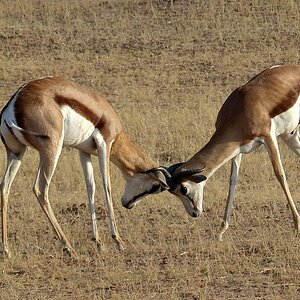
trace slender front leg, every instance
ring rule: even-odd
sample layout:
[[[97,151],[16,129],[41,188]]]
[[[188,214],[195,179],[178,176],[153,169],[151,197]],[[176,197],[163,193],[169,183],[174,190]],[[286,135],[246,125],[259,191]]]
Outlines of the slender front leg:
[[[1,187],[1,204],[2,226],[2,234],[3,252],[4,256],[10,257],[10,254],[8,246],[7,229],[7,218],[8,202],[8,198],[11,186],[17,172],[21,164],[21,160],[25,151],[26,147],[24,146],[20,153],[16,154],[12,152],[6,147],[7,155],[7,166],[2,180]]]
[[[238,177],[242,154],[240,153],[231,160],[231,170],[230,183],[226,206],[224,217],[221,226],[221,231],[219,236],[219,240],[222,241],[224,232],[228,229],[230,220],[231,212],[233,206],[234,196],[236,188]]]
[[[94,240],[99,247],[102,248],[103,244],[99,238],[96,220],[96,216],[94,200],[95,190],[95,183],[94,179],[93,168],[90,154],[80,151],[80,159],[84,175],[89,203],[90,215],[92,230],[92,240]]]
[[[271,136],[269,136],[265,138],[265,146],[271,159],[274,171],[277,178],[286,196],[293,215],[294,225],[295,225],[295,229],[299,234],[300,232],[300,217],[298,212],[291,195],[286,178],[284,170],[282,164],[279,151],[277,140],[274,134]]]
[[[112,237],[116,244],[119,250],[124,250],[123,242],[118,233],[114,213],[112,200],[111,195],[111,188],[110,179],[109,164],[110,154],[112,142],[106,143],[100,133],[95,133],[94,138],[97,146],[99,163],[100,165],[100,169],[102,176],[104,189],[108,211],[109,217],[110,228]]]

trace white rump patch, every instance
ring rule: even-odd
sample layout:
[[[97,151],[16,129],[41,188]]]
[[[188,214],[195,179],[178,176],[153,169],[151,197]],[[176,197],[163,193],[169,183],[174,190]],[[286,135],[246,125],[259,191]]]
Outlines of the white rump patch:
[[[27,84],[27,83],[22,85],[9,102],[8,106],[5,109],[2,116],[1,125],[1,130],[3,130],[2,134],[5,135],[5,134],[8,129],[3,123],[5,122],[10,128],[13,132],[13,133],[18,140],[25,145],[30,146],[26,140],[25,139],[22,133],[22,128],[19,127],[16,120],[15,115],[15,104],[20,92]]]

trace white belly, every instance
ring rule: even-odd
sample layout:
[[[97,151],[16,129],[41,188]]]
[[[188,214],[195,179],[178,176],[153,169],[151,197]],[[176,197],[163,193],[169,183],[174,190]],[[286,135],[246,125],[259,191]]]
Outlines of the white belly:
[[[297,128],[299,124],[300,112],[300,96],[299,96],[296,102],[291,108],[277,116],[272,119],[271,120],[271,130],[273,131],[274,129],[276,137],[277,136],[283,136],[289,134]],[[240,152],[245,154],[250,153],[254,151],[262,145],[264,141],[262,137],[256,137],[251,141],[247,144],[244,145],[240,147]]]
[[[95,126],[88,120],[79,114],[68,106],[62,106],[62,113],[64,117],[64,131],[63,146],[76,147],[83,143],[92,142],[92,135],[95,130]]]
[[[284,135],[288,134],[297,128],[299,123],[300,113],[300,96],[299,96],[295,104],[288,110],[273,118],[272,121],[272,126],[274,126],[275,130],[276,136]]]
[[[246,144],[240,147],[239,152],[245,154],[247,154],[253,152],[261,146],[263,142],[263,139],[259,137],[257,137],[253,139],[253,140]]]

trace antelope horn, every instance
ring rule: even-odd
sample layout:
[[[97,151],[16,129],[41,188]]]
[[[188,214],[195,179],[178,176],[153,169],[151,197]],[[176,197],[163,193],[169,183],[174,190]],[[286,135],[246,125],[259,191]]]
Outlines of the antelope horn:
[[[204,168],[192,170],[185,170],[178,173],[173,176],[172,175],[172,179],[175,181],[179,181],[182,178],[187,178],[193,175],[201,173],[205,168],[204,166]]]
[[[170,187],[171,190],[176,188],[176,186],[180,180],[185,179],[198,183],[207,179],[205,175],[199,174],[205,169],[205,165],[201,168],[192,170],[185,170],[178,173],[172,176],[173,177],[169,179],[168,183]]]
[[[174,164],[167,168],[168,172],[171,174],[179,167],[185,163],[183,162],[179,163]]]
[[[154,168],[144,171],[143,173],[147,174],[148,173],[152,173],[156,171],[160,171],[164,174],[166,178],[171,178],[171,175],[167,168],[163,167],[164,166],[161,166]]]

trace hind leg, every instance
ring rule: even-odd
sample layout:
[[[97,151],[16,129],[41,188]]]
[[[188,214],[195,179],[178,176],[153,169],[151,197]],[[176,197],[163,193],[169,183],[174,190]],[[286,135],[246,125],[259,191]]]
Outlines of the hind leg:
[[[292,212],[294,221],[295,229],[300,234],[300,216],[298,212],[295,204],[291,195],[286,178],[286,176],[282,164],[279,151],[278,146],[277,140],[275,135],[271,133],[271,135],[266,137],[264,143],[267,151],[271,160],[275,174],[285,194],[288,201],[288,204]],[[297,148],[297,144],[300,140],[293,137],[289,145],[294,152],[298,154]],[[293,145],[293,148],[290,146]]]
[[[65,252],[71,256],[72,255],[77,256],[76,252],[71,245],[60,226],[53,212],[48,195],[49,187],[59,156],[61,152],[62,147],[62,143],[59,143],[59,145],[54,145],[50,143],[43,148],[41,148],[39,152],[40,156],[40,163],[36,179],[33,190],[43,210],[51,224],[61,243],[64,252]]]
[[[22,146],[19,153],[15,153],[11,151],[8,147],[6,147],[7,157],[7,164],[6,168],[1,184],[1,205],[2,227],[2,232],[3,254],[9,258],[10,254],[8,246],[7,229],[7,219],[8,203],[8,199],[10,191],[11,185],[14,179],[21,164],[21,160],[25,152],[26,148],[25,146]]]

